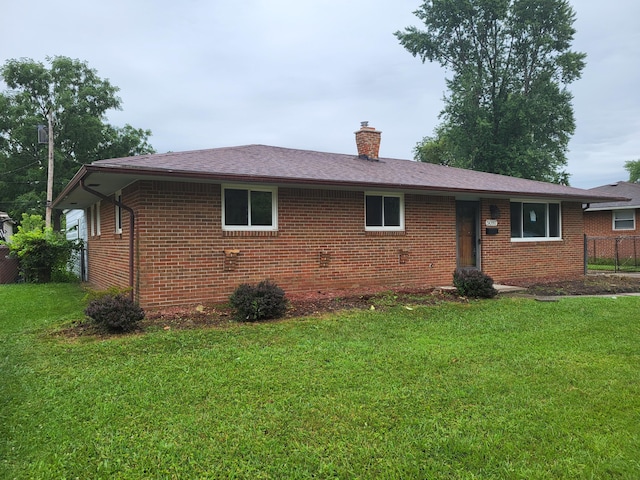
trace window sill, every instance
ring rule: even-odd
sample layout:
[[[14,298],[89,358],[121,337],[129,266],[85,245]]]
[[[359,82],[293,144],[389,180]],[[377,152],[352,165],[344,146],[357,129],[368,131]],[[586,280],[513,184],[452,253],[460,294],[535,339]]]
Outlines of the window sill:
[[[265,231],[261,230],[222,230],[223,237],[277,237],[280,233],[276,230],[269,230]]]
[[[512,238],[510,239],[512,243],[522,243],[551,242],[562,242],[564,238],[558,237],[559,238],[539,237],[527,237],[525,238]]]
[[[404,230],[365,230],[365,235],[368,236],[404,236],[406,235],[406,231]]]

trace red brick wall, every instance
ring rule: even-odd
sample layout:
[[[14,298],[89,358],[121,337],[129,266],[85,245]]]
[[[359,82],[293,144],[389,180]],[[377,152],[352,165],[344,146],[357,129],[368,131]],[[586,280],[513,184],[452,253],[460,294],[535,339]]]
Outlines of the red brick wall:
[[[563,203],[561,211],[562,229],[562,239],[557,241],[530,241],[520,242],[510,241],[510,211],[509,200],[493,200],[483,202],[481,225],[482,225],[482,269],[498,283],[505,283],[548,278],[571,278],[584,274],[584,241],[581,203]],[[499,235],[489,236],[485,234],[485,220],[490,218],[489,204],[497,205],[501,213],[501,217],[498,221]]]
[[[115,205],[103,199],[100,203],[100,235],[91,235],[92,231],[91,225],[94,220],[88,214],[87,221],[88,240],[87,244],[88,258],[88,278],[90,283],[98,289],[105,289],[112,286],[124,288],[129,287],[129,246],[130,220],[128,212],[124,211],[122,216],[123,226],[121,235],[115,232]],[[125,203],[129,202],[135,211],[137,206],[133,201],[140,197],[136,195],[137,186],[127,188],[123,192],[123,196],[127,196]]]
[[[587,246],[589,261],[613,260],[617,257],[618,261],[622,264],[629,263],[637,264],[637,260],[640,256],[640,229],[638,219],[638,212],[636,209],[636,228],[632,230],[613,230],[613,214],[611,210],[605,210],[601,211],[584,212],[585,232],[589,238]]]
[[[608,236],[612,237],[625,236],[640,235],[638,217],[638,212],[636,211],[636,230],[613,230],[613,215],[611,210],[604,210],[602,211],[594,211],[584,212],[585,233],[589,236],[601,237]]]
[[[211,301],[224,301],[240,283],[255,283],[270,277],[291,295],[312,291],[382,287],[425,286],[450,283],[451,273],[455,267],[455,257],[449,253],[455,248],[455,202],[450,198],[407,195],[405,210],[407,231],[399,235],[364,232],[364,193],[356,192],[280,188],[278,192],[279,232],[222,232],[221,227],[220,185],[178,184],[147,182],[141,185],[141,191],[148,201],[141,207],[139,218],[140,266],[140,300],[143,305],[162,305]],[[238,259],[226,258],[225,251],[239,250]],[[431,203],[431,215],[424,215],[426,203]]]
[[[220,185],[145,181],[123,191],[123,201],[136,211],[137,238],[135,291],[142,306],[147,307],[226,301],[230,293],[241,283],[255,283],[270,277],[290,295],[341,289],[419,288],[450,284],[456,264],[455,198],[410,194],[405,194],[405,232],[364,232],[364,193],[314,189],[278,188],[278,232],[223,232],[221,228],[221,189]],[[579,204],[563,206],[563,240],[558,242],[538,242],[514,243],[510,241],[509,201],[483,202],[482,223],[483,227],[482,268],[499,281],[538,275],[543,276],[573,275],[582,273],[582,212]],[[128,281],[128,214],[124,215],[123,235],[114,235],[114,205],[102,201],[102,236],[89,240],[89,278],[99,289],[113,285],[126,286]],[[484,233],[484,220],[489,217],[489,203],[499,205],[502,215],[499,221],[499,235],[487,237]]]

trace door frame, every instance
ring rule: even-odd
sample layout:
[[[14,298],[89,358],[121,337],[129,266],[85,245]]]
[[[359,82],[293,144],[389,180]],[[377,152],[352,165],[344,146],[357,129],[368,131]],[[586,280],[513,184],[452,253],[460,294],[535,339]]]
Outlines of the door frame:
[[[481,271],[481,227],[480,223],[481,203],[479,199],[456,199],[456,264],[458,268],[476,269]],[[462,207],[473,207],[475,211],[474,213],[475,233],[475,243],[474,247],[475,255],[475,265],[471,266],[460,266],[460,229],[461,215],[460,208]]]

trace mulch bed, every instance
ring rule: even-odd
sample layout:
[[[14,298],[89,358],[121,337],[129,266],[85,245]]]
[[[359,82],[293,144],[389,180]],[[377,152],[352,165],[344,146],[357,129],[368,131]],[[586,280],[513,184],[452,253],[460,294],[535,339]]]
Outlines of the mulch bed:
[[[402,304],[421,305],[432,305],[447,301],[468,301],[450,292],[434,289],[356,294],[343,291],[319,292],[289,297],[289,307],[284,318],[294,318],[324,314],[353,309],[382,309]],[[190,308],[184,307],[166,308],[160,311],[149,311],[134,334],[160,330],[180,330],[202,328],[224,328],[236,323],[231,309],[226,305],[198,305]],[[573,280],[556,280],[550,279],[544,282],[521,282],[517,285],[528,288],[523,294],[535,296],[592,295],[619,294],[640,292],[640,277],[609,275],[590,275],[590,276]],[[114,335],[101,330],[90,321],[82,320],[56,332],[56,336],[73,337],[89,336],[100,337],[109,337]]]
[[[456,295],[435,289],[418,290],[369,294],[349,294],[345,292],[319,292],[304,295],[288,297],[288,309],[283,318],[295,318],[328,314],[340,311],[355,309],[370,309],[375,304],[374,308],[379,310],[386,308],[380,305],[382,298],[387,306],[404,303],[421,304],[434,304],[444,301],[461,301]],[[223,327],[236,322],[233,310],[226,305],[199,305],[193,308],[173,308],[160,311],[148,312],[145,319],[141,323],[141,327],[144,331],[161,325],[164,330],[197,328],[202,327]]]
[[[527,293],[536,296],[554,296],[577,295],[606,295],[611,294],[634,293],[640,292],[640,277],[629,276],[610,274],[594,274],[586,277],[572,280],[551,280],[540,283],[541,282],[527,284],[526,282],[520,285],[527,287]]]

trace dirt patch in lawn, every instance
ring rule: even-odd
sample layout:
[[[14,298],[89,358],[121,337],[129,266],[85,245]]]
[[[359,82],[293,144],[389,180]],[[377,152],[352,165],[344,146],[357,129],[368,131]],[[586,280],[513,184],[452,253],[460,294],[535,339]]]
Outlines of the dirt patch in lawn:
[[[433,305],[444,302],[467,302],[453,292],[449,292],[438,289],[428,289],[358,294],[342,291],[318,292],[288,297],[289,305],[285,318],[295,318],[309,316],[319,316],[345,310],[360,309],[384,310],[396,306]],[[167,331],[203,328],[225,328],[237,323],[232,310],[228,305],[211,305],[168,308],[156,311],[149,311],[134,334],[163,330]],[[602,275],[589,275],[589,276],[572,280],[559,280],[549,279],[543,282],[521,282],[517,285],[526,287],[526,291],[519,293],[534,296],[602,295],[640,292],[640,276]],[[71,337],[95,336],[93,337],[110,337],[114,335],[104,331],[88,320],[82,320],[56,332],[58,336]]]
[[[550,280],[543,282],[522,283],[521,286],[528,288],[526,293],[536,296],[555,296],[578,295],[607,295],[612,294],[635,293],[640,292],[640,276],[605,274],[597,274],[571,280]]]
[[[304,295],[288,296],[288,308],[283,318],[270,321],[280,321],[284,319],[323,315],[347,310],[360,309],[384,310],[397,305],[432,305],[448,301],[467,301],[450,292],[442,291],[438,289],[419,290],[357,294],[344,291],[316,292]],[[238,322],[231,307],[225,304],[202,304],[189,307],[171,307],[160,310],[148,311],[136,330],[127,334],[138,334],[161,330],[165,331],[204,328],[226,328]],[[89,336],[103,338],[115,336],[87,319],[83,319],[55,332],[56,336],[73,338]]]
[[[434,304],[445,301],[462,301],[457,295],[441,291],[437,289],[430,290],[390,292],[371,294],[340,294],[336,292],[327,292],[293,296],[288,296],[288,308],[283,318],[296,318],[310,316],[319,316],[336,312],[355,309],[363,309],[382,310],[400,304],[425,305]],[[191,308],[173,308],[160,311],[148,312],[145,319],[141,323],[141,328],[145,330],[161,328],[165,330],[207,327],[224,327],[238,322],[232,309],[227,305],[199,305]]]

